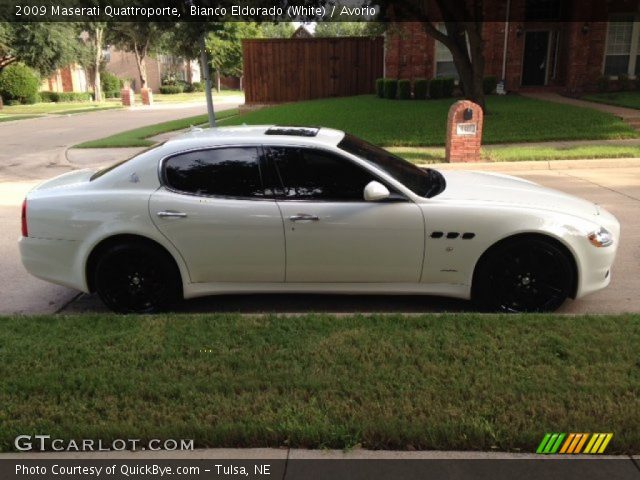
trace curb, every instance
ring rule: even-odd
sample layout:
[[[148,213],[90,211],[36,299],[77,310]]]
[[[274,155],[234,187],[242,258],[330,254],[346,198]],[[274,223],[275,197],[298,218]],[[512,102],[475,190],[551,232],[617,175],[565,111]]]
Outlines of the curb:
[[[539,161],[497,162],[442,163],[430,164],[419,164],[418,166],[422,168],[432,168],[446,170],[476,170],[499,171],[515,171],[548,170],[585,169],[602,168],[631,168],[640,167],[640,158],[608,158],[603,159],[591,159]]]

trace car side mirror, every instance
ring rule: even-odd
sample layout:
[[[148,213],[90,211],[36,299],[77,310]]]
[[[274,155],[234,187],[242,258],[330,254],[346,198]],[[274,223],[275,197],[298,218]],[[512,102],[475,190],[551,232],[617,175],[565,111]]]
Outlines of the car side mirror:
[[[389,190],[382,184],[376,181],[372,181],[367,184],[364,190],[364,199],[367,201],[378,201],[383,200],[389,198],[390,194]]]

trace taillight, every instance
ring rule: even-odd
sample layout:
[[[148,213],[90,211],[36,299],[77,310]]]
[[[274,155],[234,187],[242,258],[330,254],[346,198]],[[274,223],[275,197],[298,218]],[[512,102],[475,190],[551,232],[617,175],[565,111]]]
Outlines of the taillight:
[[[27,218],[27,202],[26,198],[25,198],[22,205],[21,214],[21,224],[22,236],[24,237],[28,237]]]

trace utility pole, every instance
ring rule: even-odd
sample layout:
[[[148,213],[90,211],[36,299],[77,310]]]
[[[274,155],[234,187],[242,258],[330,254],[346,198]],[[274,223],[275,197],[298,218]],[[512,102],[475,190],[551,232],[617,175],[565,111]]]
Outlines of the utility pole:
[[[200,41],[201,67],[204,71],[205,79],[205,90],[207,105],[207,109],[210,127],[216,127],[215,113],[214,110],[212,94],[212,83],[210,75],[208,57],[206,50],[206,41],[205,43],[206,32],[203,32]]]

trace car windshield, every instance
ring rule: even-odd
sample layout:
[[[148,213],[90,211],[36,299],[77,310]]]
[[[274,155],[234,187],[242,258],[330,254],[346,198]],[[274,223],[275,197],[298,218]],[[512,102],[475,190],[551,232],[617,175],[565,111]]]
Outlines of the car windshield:
[[[411,163],[390,153],[386,150],[364,141],[350,134],[345,134],[344,139],[338,144],[339,148],[360,158],[378,167],[419,196],[430,198],[442,192],[446,186],[444,178],[440,173],[432,169],[422,169]]]

